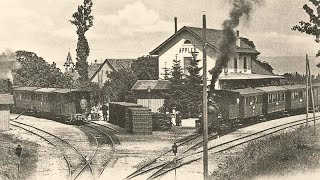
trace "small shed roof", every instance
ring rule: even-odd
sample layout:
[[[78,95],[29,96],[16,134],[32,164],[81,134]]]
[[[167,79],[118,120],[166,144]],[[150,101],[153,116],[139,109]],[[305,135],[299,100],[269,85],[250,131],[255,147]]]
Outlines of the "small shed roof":
[[[14,87],[14,90],[17,91],[33,91],[37,89],[39,89],[39,87],[27,87],[23,86],[21,87]]]
[[[13,96],[9,94],[0,94],[0,104],[2,105],[6,104],[6,105],[10,104],[14,104]]]
[[[306,85],[297,84],[295,85],[284,85],[281,87],[288,89],[288,90],[301,89],[306,89]]]
[[[230,91],[237,92],[243,95],[254,94],[262,94],[263,92],[263,91],[256,89],[250,88],[247,88],[243,89],[238,89],[232,90]]]
[[[267,86],[265,87],[258,87],[255,89],[261,90],[268,93],[269,92],[284,91],[288,90],[280,86]]]
[[[170,81],[166,80],[138,80],[134,85],[131,90],[147,90],[149,86],[151,89],[152,90],[164,90],[169,89]]]
[[[36,90],[35,91],[35,92],[46,93],[51,92],[57,89],[58,88],[41,88]]]

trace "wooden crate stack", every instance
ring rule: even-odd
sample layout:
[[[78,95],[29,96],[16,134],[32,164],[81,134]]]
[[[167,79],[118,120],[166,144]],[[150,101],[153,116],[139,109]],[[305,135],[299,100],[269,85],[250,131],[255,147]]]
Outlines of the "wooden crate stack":
[[[151,110],[147,108],[140,107],[138,108],[129,108],[128,112],[129,116],[129,125],[128,123],[129,132],[133,134],[141,134],[145,135],[152,134],[152,119]]]
[[[132,103],[122,102],[110,102],[109,105],[109,122],[113,124],[117,125],[128,130],[129,130],[129,124],[128,126],[129,120],[128,108],[133,107],[142,107],[142,105]]]

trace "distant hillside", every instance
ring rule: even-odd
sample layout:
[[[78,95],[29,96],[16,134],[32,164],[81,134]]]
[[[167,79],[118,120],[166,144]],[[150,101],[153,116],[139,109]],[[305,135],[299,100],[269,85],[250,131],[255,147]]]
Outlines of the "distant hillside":
[[[275,57],[259,57],[258,59],[261,61],[265,61],[269,63],[273,68],[274,69],[273,73],[281,75],[285,73],[293,73],[297,72],[301,74],[305,74],[306,68],[306,58],[302,56],[277,56]],[[316,67],[316,63],[317,65],[320,61],[320,58],[313,57],[309,57],[311,74],[315,74],[316,75],[320,72],[320,68]]]

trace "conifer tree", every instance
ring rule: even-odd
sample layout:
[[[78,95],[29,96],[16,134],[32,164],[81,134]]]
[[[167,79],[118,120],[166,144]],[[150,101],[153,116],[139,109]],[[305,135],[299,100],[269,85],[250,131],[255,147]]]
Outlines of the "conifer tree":
[[[201,61],[197,59],[196,53],[192,53],[192,57],[190,61],[190,65],[186,68],[188,70],[188,74],[186,76],[186,84],[185,93],[188,94],[188,98],[186,99],[188,107],[189,112],[189,116],[193,117],[197,117],[198,116],[200,112],[198,112],[200,108],[202,105],[202,77],[199,72],[203,69],[198,66],[198,63]]]

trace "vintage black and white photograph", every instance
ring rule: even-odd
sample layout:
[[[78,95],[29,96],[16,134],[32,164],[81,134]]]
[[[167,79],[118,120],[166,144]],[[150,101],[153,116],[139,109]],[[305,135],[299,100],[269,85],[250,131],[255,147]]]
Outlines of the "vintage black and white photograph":
[[[320,180],[320,0],[2,0],[0,14],[0,180],[222,180]]]

